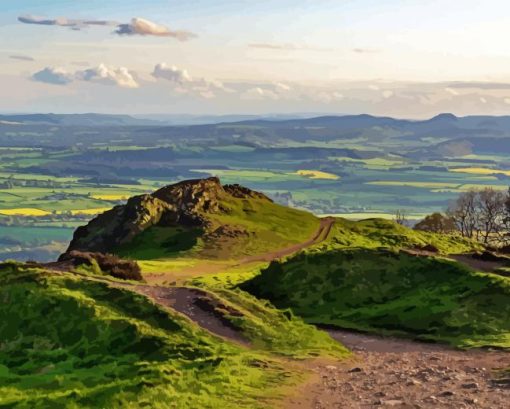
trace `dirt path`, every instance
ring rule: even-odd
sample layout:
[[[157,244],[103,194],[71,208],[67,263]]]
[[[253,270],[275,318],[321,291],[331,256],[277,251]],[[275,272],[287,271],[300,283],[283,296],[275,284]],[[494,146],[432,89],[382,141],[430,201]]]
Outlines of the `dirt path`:
[[[106,283],[110,286],[124,288],[146,296],[158,304],[176,311],[186,316],[203,328],[216,335],[235,342],[248,345],[248,341],[242,334],[239,328],[235,327],[226,317],[240,315],[241,313],[235,309],[222,303],[214,294],[200,289],[180,286],[162,286],[147,284],[137,284],[122,282],[104,277],[92,277],[85,274],[75,273],[86,279]],[[319,228],[309,240],[289,247],[265,254],[243,259],[236,266],[244,265],[260,261],[271,261],[289,255],[325,240],[328,236],[334,223],[334,218],[329,217],[321,219]],[[68,271],[70,267],[61,263],[47,263],[46,267],[55,272]]]
[[[240,260],[240,262],[235,266],[239,266],[256,262],[266,261],[268,262],[290,255],[306,248],[324,241],[329,235],[335,220],[333,217],[325,217],[320,220],[320,224],[318,229],[310,239],[304,242],[293,245],[289,247],[260,255],[251,256]]]
[[[137,285],[130,288],[137,292],[145,295],[157,303],[166,307],[171,308],[185,315],[201,327],[218,336],[246,345],[250,342],[243,336],[239,329],[232,325],[232,324],[224,315],[237,316],[242,314],[232,307],[225,305],[212,294],[200,289],[184,287],[159,287],[144,285]]]
[[[495,261],[489,261],[473,258],[472,254],[459,254],[457,255],[452,255],[448,257],[451,258],[475,270],[479,271],[492,273],[499,268],[506,266],[504,263]]]
[[[474,351],[460,351],[444,346],[361,334],[338,330],[331,330],[330,335],[356,352],[354,358],[349,362],[330,365],[316,365],[311,368],[316,374],[310,383],[301,389],[299,394],[290,398],[285,404],[285,408],[312,408],[316,409],[337,408],[363,408],[386,407],[411,408],[471,408],[504,409],[510,407],[510,381],[499,381],[495,375],[499,369],[510,368],[510,352],[478,350]]]
[[[262,262],[269,262],[295,253],[306,248],[326,240],[330,233],[335,221],[333,217],[320,218],[320,223],[318,228],[309,240],[281,249],[266,253],[248,257],[232,262],[218,263],[202,262],[189,268],[182,270],[177,274],[173,274],[170,272],[148,273],[144,273],[144,278],[152,284],[158,284],[163,285],[171,283],[175,284],[189,279],[199,275],[206,275],[218,273],[233,268],[240,267]]]
[[[234,315],[241,314],[234,309],[223,304],[212,294],[200,289],[185,287],[164,287],[149,285],[126,286],[127,287],[147,296],[157,303],[166,307],[171,308],[185,315],[205,329],[219,336],[244,344],[248,344],[248,340],[242,335],[238,328],[234,327],[229,320],[225,318],[225,314]],[[319,227],[312,237],[305,242],[272,252],[243,259],[235,266],[239,266],[261,261],[271,261],[294,253],[324,240],[328,237],[335,220],[330,217],[321,219]]]

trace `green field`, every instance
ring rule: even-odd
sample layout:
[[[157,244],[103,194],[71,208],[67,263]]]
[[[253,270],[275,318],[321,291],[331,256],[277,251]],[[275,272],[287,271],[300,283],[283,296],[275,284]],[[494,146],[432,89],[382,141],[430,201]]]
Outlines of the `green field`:
[[[378,216],[392,219],[397,211],[405,212],[413,222],[427,214],[444,209],[463,191],[488,187],[505,191],[510,183],[508,164],[510,156],[503,147],[479,146],[471,152],[427,152],[429,147],[449,141],[449,135],[429,135],[420,139],[404,139],[405,131],[380,127],[358,129],[355,135],[330,129],[327,122],[322,126],[273,129],[267,124],[226,124],[214,126],[204,136],[191,128],[176,128],[172,138],[165,133],[145,133],[143,139],[137,139],[136,128],[112,129],[34,125],[23,129],[0,129],[0,239],[8,234],[3,227],[15,226],[21,229],[37,226],[58,227],[76,227],[104,210],[125,202],[125,198],[151,192],[162,186],[184,179],[219,176],[223,183],[238,183],[266,193],[278,203],[310,211],[317,215],[340,215],[347,218],[360,219]],[[21,253],[12,252],[15,258],[30,251],[30,242],[25,240]],[[46,139],[38,145],[34,139],[36,135],[45,135]],[[31,234],[28,230],[20,235],[22,241]],[[305,138],[298,135],[304,129],[310,134]]]

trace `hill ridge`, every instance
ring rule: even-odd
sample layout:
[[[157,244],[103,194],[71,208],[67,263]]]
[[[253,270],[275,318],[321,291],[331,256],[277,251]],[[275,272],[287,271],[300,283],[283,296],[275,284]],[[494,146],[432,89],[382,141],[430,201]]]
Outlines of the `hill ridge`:
[[[278,230],[289,228],[289,224],[297,229],[303,228],[296,223],[299,216],[310,223],[304,225],[303,238],[318,224],[318,220],[311,214],[276,204],[264,194],[236,184],[222,185],[220,179],[216,177],[186,180],[160,188],[152,193],[132,197],[123,205],[116,206],[92,219],[87,225],[79,227],[76,231],[66,253],[76,250],[98,252],[113,252],[132,243],[136,238],[145,233],[158,242],[157,246],[169,249],[181,249],[195,247],[199,240],[208,241],[213,246],[225,239],[242,237],[257,241],[257,231],[261,230],[259,220],[263,221],[267,230],[278,235]],[[280,232],[279,236],[283,245],[296,243],[302,238]],[[140,244],[150,249],[150,240],[140,240]],[[270,233],[266,233],[263,240],[271,241]],[[237,243],[229,243],[233,246]]]

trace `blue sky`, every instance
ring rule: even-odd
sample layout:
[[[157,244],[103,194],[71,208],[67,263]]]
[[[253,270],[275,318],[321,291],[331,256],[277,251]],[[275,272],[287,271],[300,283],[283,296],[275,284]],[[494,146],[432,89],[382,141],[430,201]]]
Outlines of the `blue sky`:
[[[19,0],[0,3],[0,86],[5,97],[0,100],[0,110],[12,112],[31,111],[79,112],[84,111],[143,113],[219,113],[311,112],[368,113],[410,117],[428,116],[446,110],[460,114],[479,113],[510,114],[510,46],[509,3],[501,0],[474,1],[402,0],[349,0],[195,1],[61,1]],[[112,22],[108,24],[89,24],[91,20]],[[17,19],[25,15],[25,24]],[[43,20],[57,20],[49,25]]]

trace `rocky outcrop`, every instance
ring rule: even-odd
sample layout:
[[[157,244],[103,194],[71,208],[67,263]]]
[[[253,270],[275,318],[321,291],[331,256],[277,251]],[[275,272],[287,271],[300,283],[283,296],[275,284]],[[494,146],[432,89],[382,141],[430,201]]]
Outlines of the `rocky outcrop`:
[[[207,214],[224,213],[230,213],[229,205],[234,200],[253,198],[270,201],[266,196],[239,185],[228,185],[222,186],[220,180],[215,177],[211,178],[185,181],[164,187],[153,193],[130,198],[125,205],[117,206],[93,219],[85,226],[80,227],[76,230],[67,252],[74,250],[94,252],[110,252],[122,245],[128,243],[145,230],[153,226],[175,226],[202,227],[205,231],[208,226]]]
[[[238,184],[233,184],[224,186],[225,191],[234,197],[244,199],[253,198],[266,200],[272,202],[272,200],[268,197],[262,193],[254,191]]]

